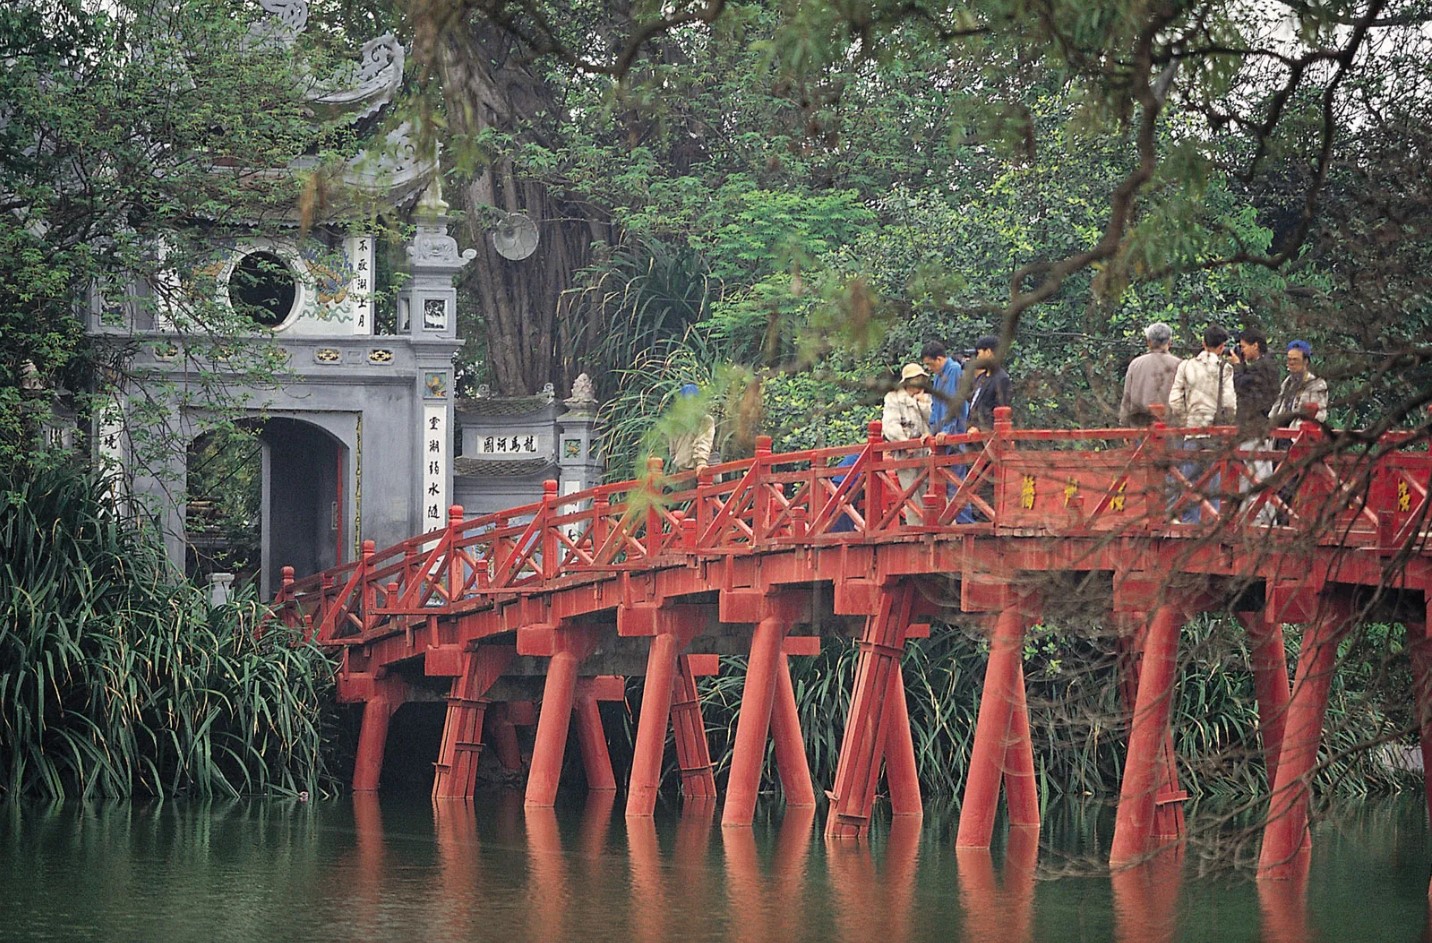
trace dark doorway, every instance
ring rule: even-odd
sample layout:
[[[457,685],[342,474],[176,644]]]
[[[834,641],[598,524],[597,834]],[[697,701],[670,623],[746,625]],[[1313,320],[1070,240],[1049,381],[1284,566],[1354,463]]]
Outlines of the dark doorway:
[[[282,566],[293,566],[297,579],[336,565],[348,559],[344,550],[346,502],[344,489],[347,449],[322,428],[297,419],[277,418],[266,421],[260,434],[265,456],[264,492],[267,504],[264,569],[268,594],[280,587]]]

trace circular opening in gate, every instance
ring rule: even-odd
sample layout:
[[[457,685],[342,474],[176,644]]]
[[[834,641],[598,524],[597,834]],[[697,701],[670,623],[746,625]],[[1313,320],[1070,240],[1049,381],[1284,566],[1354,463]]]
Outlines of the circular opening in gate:
[[[275,328],[283,324],[292,314],[298,295],[297,277],[289,264],[274,252],[256,251],[245,255],[236,264],[228,282],[228,296],[235,311],[263,327]]]

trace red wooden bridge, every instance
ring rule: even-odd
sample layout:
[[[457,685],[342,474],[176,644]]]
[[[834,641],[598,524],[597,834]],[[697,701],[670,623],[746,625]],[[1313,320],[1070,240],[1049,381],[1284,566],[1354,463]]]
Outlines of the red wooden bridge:
[[[670,724],[684,797],[717,796],[694,677],[713,671],[720,653],[749,657],[722,814],[725,826],[751,824],[769,738],[788,807],[816,804],[787,658],[816,652],[824,635],[857,634],[860,654],[825,828],[830,837],[861,836],[868,825],[882,770],[894,814],[918,814],[921,798],[899,660],[906,640],[924,635],[948,598],[989,623],[990,652],[959,823],[959,846],[989,846],[1001,785],[1012,827],[1037,826],[1040,821],[1021,658],[1023,634],[1078,583],[1097,587],[1105,614],[1123,630],[1129,656],[1122,684],[1132,716],[1111,856],[1114,866],[1136,861],[1183,835],[1182,801],[1169,727],[1180,627],[1196,612],[1234,609],[1248,632],[1265,760],[1273,789],[1259,871],[1275,878],[1306,861],[1308,797],[1338,644],[1354,624],[1391,599],[1419,642],[1425,637],[1432,561],[1427,542],[1432,457],[1412,434],[1395,433],[1349,447],[1312,422],[1274,432],[1262,451],[1239,448],[1234,429],[1211,430],[1194,465],[1177,429],[1024,430],[1012,428],[1006,409],[992,432],[962,436],[900,456],[874,423],[861,446],[774,455],[763,438],[753,458],[667,478],[661,474],[560,497],[550,481],[541,502],[470,520],[453,507],[448,526],[379,551],[367,544],[360,560],[301,581],[286,578],[277,602],[286,621],[340,651],[339,697],[365,704],[353,786],[359,791],[378,788],[390,716],[406,701],[447,697],[434,797],[471,799],[485,735],[505,765],[520,769],[513,724],[537,725],[525,792],[529,806],[553,805],[573,723],[590,790],[617,789],[596,702],[623,698],[625,675],[644,677],[626,805],[628,817],[653,814]],[[1424,755],[1432,761],[1431,659],[1412,645]],[[1303,624],[1299,659],[1290,684],[1282,631],[1287,624]]]

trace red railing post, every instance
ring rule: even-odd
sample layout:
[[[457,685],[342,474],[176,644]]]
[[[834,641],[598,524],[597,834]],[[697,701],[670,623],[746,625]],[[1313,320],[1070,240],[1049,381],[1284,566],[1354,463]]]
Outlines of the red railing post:
[[[301,616],[298,611],[295,601],[292,596],[292,588],[294,581],[294,567],[285,565],[281,570],[281,584],[278,592],[275,596],[275,604],[280,613],[280,619],[285,626],[291,629],[299,628],[301,624]]]
[[[544,579],[555,578],[560,572],[560,545],[554,520],[556,514],[555,507],[557,500],[558,482],[551,479],[543,480],[543,493],[541,505],[541,542],[542,562],[540,572]]]
[[[604,491],[594,497],[592,505],[592,520],[590,528],[593,562],[598,563],[605,562],[598,559],[597,555],[607,540],[610,530],[610,498]]]
[[[662,523],[660,504],[663,497],[661,489],[661,479],[663,472],[663,461],[660,457],[652,456],[647,460],[647,473],[645,482],[646,504],[645,522],[646,538],[645,544],[647,556],[652,558],[661,552]]]
[[[708,468],[704,468],[698,471],[696,493],[692,501],[694,522],[699,533],[707,532],[712,522],[713,516],[711,505],[714,499],[711,492],[714,481],[714,473]]]
[[[372,628],[371,613],[376,607],[377,586],[370,576],[372,560],[375,555],[375,541],[369,539],[362,542],[361,563],[359,594],[361,610],[360,621],[363,631]]]
[[[770,436],[762,435],[756,437],[755,443],[754,458],[748,474],[752,476],[750,483],[753,498],[752,513],[752,527],[753,541],[759,541],[773,535],[772,510],[773,504],[767,482],[772,452],[772,440]]]
[[[463,587],[463,577],[461,570],[460,556],[457,552],[459,535],[462,527],[464,512],[462,505],[451,505],[448,510],[446,534],[444,542],[447,546],[446,574],[449,603],[455,602]]]
[[[1171,503],[1181,495],[1181,487],[1178,493],[1170,494],[1169,479],[1173,461],[1171,442],[1165,421],[1167,406],[1162,403],[1152,403],[1147,406],[1154,419],[1147,434],[1151,447],[1148,451],[1150,461],[1145,463],[1146,467],[1152,466],[1153,471],[1145,484],[1148,496],[1148,510],[1145,520],[1146,530],[1166,529],[1170,519]]]
[[[880,519],[883,514],[883,505],[884,483],[879,480],[879,473],[884,463],[885,453],[878,449],[883,440],[883,427],[881,421],[871,421],[867,427],[867,446],[871,453],[871,464],[865,478],[866,499],[865,504],[865,531],[869,533],[874,523]]]
[[[990,477],[994,487],[994,499],[992,506],[995,512],[995,519],[992,523],[998,525],[1005,512],[1006,479],[1007,475],[1005,457],[1015,449],[1011,437],[1013,429],[1012,408],[1003,406],[994,408],[993,437],[988,446],[992,462]]]

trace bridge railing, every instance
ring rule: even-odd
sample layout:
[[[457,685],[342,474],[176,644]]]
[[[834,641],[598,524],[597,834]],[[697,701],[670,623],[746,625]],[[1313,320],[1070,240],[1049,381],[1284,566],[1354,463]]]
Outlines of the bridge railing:
[[[1064,535],[1161,533],[1173,537],[1221,533],[1270,534],[1371,547],[1383,552],[1410,545],[1427,527],[1432,462],[1425,451],[1407,451],[1408,437],[1392,434],[1356,450],[1332,448],[1315,422],[1274,431],[1258,442],[1241,442],[1235,428],[1015,430],[1002,410],[992,431],[913,443],[886,443],[876,422],[863,444],[775,455],[762,437],[752,458],[665,476],[657,459],[639,479],[561,496],[549,481],[539,502],[469,519],[453,507],[446,526],[379,550],[366,541],[358,560],[297,582],[286,578],[276,601],[283,618],[326,642],[359,639],[411,620],[488,604],[495,595],[529,591],[561,580],[682,561],[690,554],[720,555],[794,542],[816,545],[902,539],[952,532]]]

